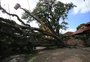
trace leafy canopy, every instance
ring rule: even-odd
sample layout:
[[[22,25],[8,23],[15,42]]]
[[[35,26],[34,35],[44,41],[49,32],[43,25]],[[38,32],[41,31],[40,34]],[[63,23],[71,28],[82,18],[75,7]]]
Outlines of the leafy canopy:
[[[65,4],[59,1],[55,0],[39,0],[39,1],[36,6],[35,9],[30,13],[34,15],[32,16],[34,16],[39,20],[37,20],[30,16],[29,15],[28,13],[24,13],[22,17],[23,19],[27,19],[28,21],[29,22],[35,20],[38,22],[40,27],[41,27],[42,25],[43,29],[47,29],[43,27],[47,27],[48,30],[53,33],[57,33],[57,35],[59,35],[59,31],[61,27],[62,29],[66,27],[65,25],[68,23],[64,21],[60,24],[60,20],[65,20],[67,17],[67,13],[70,12],[68,11],[74,7],[75,6],[71,3]]]

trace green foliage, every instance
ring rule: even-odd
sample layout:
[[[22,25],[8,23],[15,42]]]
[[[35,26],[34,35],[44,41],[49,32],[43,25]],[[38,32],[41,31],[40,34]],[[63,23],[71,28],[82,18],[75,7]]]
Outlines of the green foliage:
[[[77,30],[81,28],[81,27],[85,25],[84,23],[82,24],[80,24],[77,28]]]
[[[28,23],[34,20],[28,13],[23,13],[21,18],[27,20],[27,24]],[[28,12],[30,11],[28,10],[27,10]]]
[[[27,20],[27,22],[34,21],[36,20],[39,24],[39,28],[34,28],[27,24],[26,24],[21,20],[20,19],[17,15],[8,13],[6,10],[1,7],[0,10],[1,10],[5,11],[3,12],[9,15],[17,17],[17,18],[23,25],[24,26],[20,25],[19,25],[15,22],[14,21],[2,18],[0,18],[0,57],[4,55],[13,54],[21,53],[25,53],[26,51],[26,53],[31,52],[33,51],[35,46],[39,45],[43,45],[44,47],[44,45],[48,46],[49,43],[50,47],[52,45],[57,45],[58,47],[63,46],[64,46],[64,44],[61,37],[60,36],[61,34],[59,32],[60,29],[66,29],[66,27],[67,23],[64,21],[60,24],[59,22],[62,20],[60,19],[65,20],[66,17],[67,19],[67,13],[70,12],[68,11],[74,7],[75,6],[71,3],[69,4],[65,4],[59,1],[53,0],[47,0],[47,3],[46,0],[40,0],[37,4],[35,9],[30,13],[29,11],[22,8],[23,10],[27,12],[28,13],[24,13],[22,16],[22,18]],[[41,42],[41,43],[39,43],[37,42]],[[51,42],[48,41],[53,41]],[[40,41],[44,41],[42,42]]]
[[[3,56],[4,57],[14,54],[30,53],[33,51],[34,46],[32,42],[33,41],[36,39],[33,37],[35,35],[32,35],[30,30],[25,28],[24,26],[21,26],[14,22],[14,21],[2,18],[0,18],[0,60]]]
[[[59,1],[53,0],[49,0],[45,1],[43,0],[39,0],[39,1],[36,6],[36,7],[32,12],[31,14],[33,14],[33,16],[37,17],[39,20],[40,21],[36,20],[39,24],[40,28],[42,26],[44,26],[42,27],[47,26],[52,33],[56,33],[57,35],[61,34],[59,32],[60,29],[66,29],[67,28],[66,25],[68,23],[64,22],[62,23],[64,24],[61,24],[59,23],[61,19],[64,20],[67,18],[67,13],[70,12],[68,11],[74,7],[75,6],[71,3],[65,4]],[[31,21],[31,20],[27,18],[31,18],[32,17],[28,16],[29,15],[24,13],[22,17],[24,18],[22,19],[27,19],[29,20],[27,21]]]

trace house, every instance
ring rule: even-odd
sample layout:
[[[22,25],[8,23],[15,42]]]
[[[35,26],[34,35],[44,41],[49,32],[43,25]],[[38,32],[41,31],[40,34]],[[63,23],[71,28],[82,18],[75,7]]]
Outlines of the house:
[[[69,45],[74,46],[82,46],[80,47],[86,46],[90,46],[90,22],[87,23],[82,25],[77,31],[73,32],[68,32],[64,34],[69,37],[69,38],[64,41],[65,44],[71,46]]]
[[[66,32],[65,35],[70,36],[72,36],[74,32]]]
[[[90,34],[90,22],[87,23],[82,26],[80,27],[82,28],[80,28],[72,34],[74,35],[85,34]]]
[[[86,44],[86,46],[90,46],[90,22],[87,23],[82,26],[76,31],[72,34],[75,36],[83,36],[83,38]]]

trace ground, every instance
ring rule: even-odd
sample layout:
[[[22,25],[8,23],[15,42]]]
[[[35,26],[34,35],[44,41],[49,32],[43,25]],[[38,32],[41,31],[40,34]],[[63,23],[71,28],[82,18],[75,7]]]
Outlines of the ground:
[[[90,48],[60,48],[60,49],[46,50],[41,51],[36,55],[31,58],[30,59],[28,62],[90,62]]]

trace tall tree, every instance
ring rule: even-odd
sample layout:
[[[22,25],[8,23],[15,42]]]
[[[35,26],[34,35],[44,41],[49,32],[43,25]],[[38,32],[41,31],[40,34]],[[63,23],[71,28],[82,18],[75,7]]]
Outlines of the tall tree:
[[[25,12],[26,13],[23,13],[22,17],[23,19],[27,19],[29,21],[27,22],[34,21],[36,20],[39,25],[39,29],[43,30],[42,31],[42,32],[46,32],[47,34],[44,36],[48,36],[48,34],[52,34],[51,37],[53,37],[53,38],[58,40],[60,42],[61,41],[60,34],[59,30],[67,27],[65,25],[68,23],[64,20],[67,18],[67,15],[70,9],[71,9],[75,6],[71,3],[65,4],[59,1],[55,0],[39,0],[39,2],[37,4],[35,9],[29,14]],[[60,25],[60,22],[62,20],[64,21],[62,21]],[[33,16],[30,15],[31,13],[32,15]],[[29,12],[28,9],[27,11]]]

